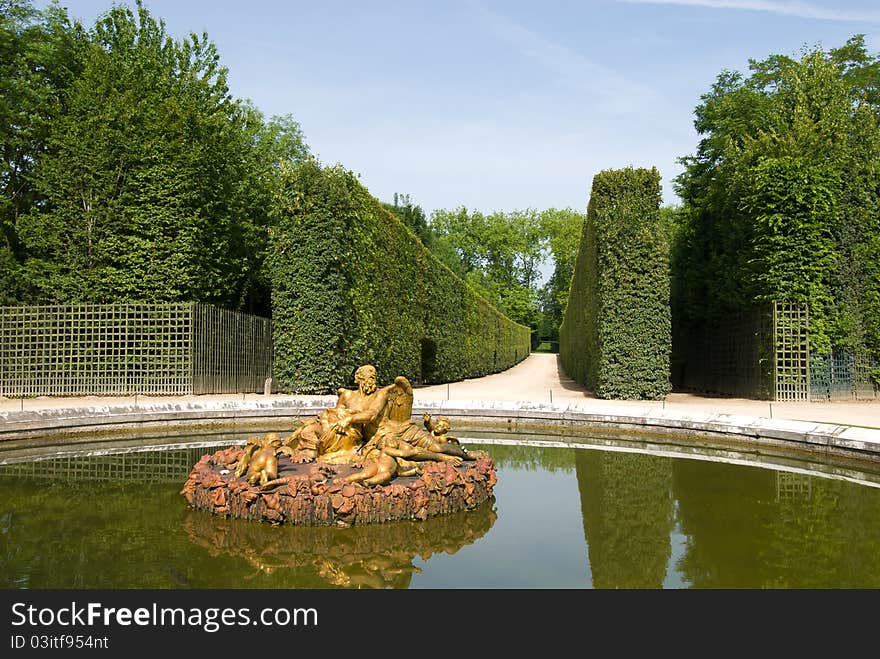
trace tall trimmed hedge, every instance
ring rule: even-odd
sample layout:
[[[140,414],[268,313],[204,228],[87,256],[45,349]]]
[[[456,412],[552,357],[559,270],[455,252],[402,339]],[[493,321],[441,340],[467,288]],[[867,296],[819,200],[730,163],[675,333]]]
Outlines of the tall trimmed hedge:
[[[325,168],[313,159],[283,172],[268,261],[270,271],[275,342],[275,379],[279,390],[295,393],[329,393],[353,383],[354,369],[368,362],[378,367],[380,381],[388,382],[402,374],[412,381],[437,383],[487,375],[507,368],[524,359],[530,352],[530,329],[506,318],[425,249],[416,236],[360,184],[355,175],[339,166]]]
[[[670,392],[671,322],[669,300],[669,243],[660,223],[660,176],[657,169],[627,169],[602,171],[594,177],[580,246],[563,323],[560,329],[560,355],[563,367],[570,376],[602,398],[631,399],[661,399]]]

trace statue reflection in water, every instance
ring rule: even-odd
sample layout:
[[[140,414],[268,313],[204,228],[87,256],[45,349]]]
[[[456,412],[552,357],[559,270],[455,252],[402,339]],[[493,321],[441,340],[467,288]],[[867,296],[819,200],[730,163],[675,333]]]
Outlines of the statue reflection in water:
[[[205,515],[192,510],[184,520],[184,529],[192,543],[204,548],[213,556],[227,556],[233,559],[243,559],[249,566],[243,576],[242,587],[262,587],[264,582],[274,588],[325,588],[404,589],[410,586],[413,575],[422,571],[413,563],[417,556],[426,561],[435,554],[454,554],[463,547],[479,540],[492,528],[497,516],[492,499],[473,510],[434,517],[421,521],[406,521],[351,526],[345,529],[307,526],[272,526],[236,519]]]

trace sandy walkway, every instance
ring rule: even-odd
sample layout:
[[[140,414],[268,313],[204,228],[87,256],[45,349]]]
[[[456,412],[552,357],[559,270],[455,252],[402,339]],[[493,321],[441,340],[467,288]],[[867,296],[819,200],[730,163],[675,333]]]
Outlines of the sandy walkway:
[[[511,369],[498,374],[454,383],[416,388],[416,399],[431,400],[484,400],[529,401],[574,405],[589,412],[590,407],[618,408],[622,411],[660,408],[687,413],[718,413],[844,424],[880,428],[880,400],[824,403],[791,403],[760,401],[739,398],[715,397],[681,393],[670,394],[665,401],[611,401],[598,399],[568,377],[562,370],[556,354],[535,353]]]
[[[673,393],[664,401],[611,401],[597,399],[563,373],[556,354],[534,353],[521,363],[501,373],[447,384],[417,387],[415,391],[416,401],[456,400],[461,401],[520,401],[572,405],[589,412],[591,407],[618,410],[622,413],[660,408],[685,414],[703,413],[740,415],[830,423],[880,428],[880,400],[824,403],[787,403]],[[0,399],[0,411],[24,410],[160,402],[220,400],[266,400],[267,396],[260,394],[222,394],[191,396],[67,397],[63,398],[43,397],[28,399]],[[272,399],[299,399],[319,397],[272,394]],[[387,379],[389,374],[380,374],[380,378]]]

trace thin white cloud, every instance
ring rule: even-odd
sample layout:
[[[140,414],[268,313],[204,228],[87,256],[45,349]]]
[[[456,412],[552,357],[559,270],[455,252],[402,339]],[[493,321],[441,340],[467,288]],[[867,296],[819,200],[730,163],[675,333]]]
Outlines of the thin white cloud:
[[[709,8],[743,10],[766,12],[809,19],[835,21],[880,23],[880,11],[868,11],[856,9],[822,7],[807,3],[764,0],[617,0],[633,4],[651,4],[691,6]]]
[[[477,0],[470,3],[475,15],[481,17],[489,33],[525,57],[539,64],[553,75],[558,82],[568,87],[571,92],[586,95],[587,100],[600,110],[613,113],[632,112],[638,107],[650,106],[659,102],[658,96],[655,91],[589,59],[571,48],[555,42],[519,24],[500,14],[490,10]]]

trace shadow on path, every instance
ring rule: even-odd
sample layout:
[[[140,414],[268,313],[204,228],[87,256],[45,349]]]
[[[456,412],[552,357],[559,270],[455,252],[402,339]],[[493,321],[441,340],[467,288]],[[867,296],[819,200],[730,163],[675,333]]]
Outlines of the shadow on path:
[[[586,398],[590,398],[597,399],[597,397],[583,386],[568,376],[561,364],[561,358],[557,353],[556,358],[556,368],[558,383],[561,388],[567,391],[578,392],[582,392]]]

